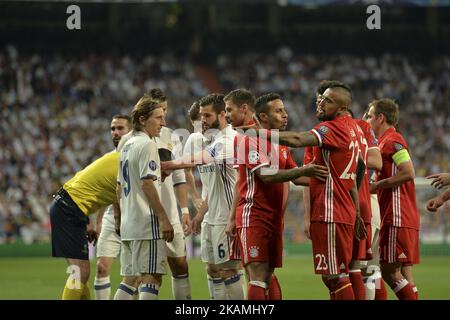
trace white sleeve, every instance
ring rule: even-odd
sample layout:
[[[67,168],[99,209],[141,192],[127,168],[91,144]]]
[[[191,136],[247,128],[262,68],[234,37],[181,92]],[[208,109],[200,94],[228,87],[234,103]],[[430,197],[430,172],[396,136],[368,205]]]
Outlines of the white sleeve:
[[[150,141],[142,145],[142,149],[140,150],[139,163],[139,167],[140,179],[147,179],[158,180],[158,169],[159,157],[157,148],[156,143]]]
[[[209,146],[206,149],[209,154],[217,161],[221,161],[231,159],[231,161],[234,157],[234,136],[227,135],[223,135],[220,137]]]

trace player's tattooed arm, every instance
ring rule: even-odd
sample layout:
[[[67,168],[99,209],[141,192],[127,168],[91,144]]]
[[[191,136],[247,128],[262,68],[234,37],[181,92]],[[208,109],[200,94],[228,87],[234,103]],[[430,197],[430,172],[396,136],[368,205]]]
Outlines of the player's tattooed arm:
[[[284,145],[289,147],[296,148],[310,146],[319,146],[319,141],[315,135],[309,131],[305,132],[285,131],[279,132],[273,131],[269,136],[271,140],[270,141],[277,144]]]
[[[277,183],[291,181],[303,176],[310,177],[314,177],[322,181],[325,181],[328,174],[328,169],[326,166],[318,165],[312,162],[302,167],[290,169],[284,169],[273,171],[269,169],[266,174],[263,170],[268,168],[258,168],[255,172],[258,177],[265,183]]]

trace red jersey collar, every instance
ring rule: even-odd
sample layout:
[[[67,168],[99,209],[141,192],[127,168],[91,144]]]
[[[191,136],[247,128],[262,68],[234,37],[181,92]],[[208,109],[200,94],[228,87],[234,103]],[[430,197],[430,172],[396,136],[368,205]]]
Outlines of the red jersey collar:
[[[379,140],[381,140],[390,133],[396,132],[396,131],[395,127],[391,127],[389,128],[380,136]]]

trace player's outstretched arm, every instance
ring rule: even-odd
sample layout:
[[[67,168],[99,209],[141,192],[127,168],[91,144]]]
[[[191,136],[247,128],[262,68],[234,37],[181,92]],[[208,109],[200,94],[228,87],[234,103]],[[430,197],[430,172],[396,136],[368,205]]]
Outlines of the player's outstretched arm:
[[[208,151],[204,150],[192,156],[191,155],[187,155],[174,160],[168,161],[161,161],[161,170],[172,170],[192,168],[197,165],[201,165],[210,163],[214,161],[214,158],[210,155]]]
[[[428,176],[427,179],[433,179],[431,183],[432,186],[438,189],[440,189],[445,186],[450,185],[450,173],[438,173],[440,174],[436,174]]]
[[[174,234],[174,230],[162,205],[157,191],[153,180],[149,178],[150,179],[143,179],[141,184],[142,189],[146,196],[149,202],[150,206],[157,216],[160,224],[160,228],[162,232],[162,236],[165,241],[170,242],[173,240]]]
[[[327,166],[317,165],[312,162],[302,167],[290,169],[281,169],[274,172],[265,172],[264,169],[268,169],[263,167],[255,170],[256,175],[265,183],[276,183],[285,182],[289,181],[294,180],[302,176],[310,177],[314,177],[320,180],[325,181],[329,173]],[[271,173],[273,174],[266,174]]]
[[[448,189],[436,197],[429,200],[427,204],[427,209],[431,212],[436,212],[438,208],[440,208],[446,201],[450,200],[450,188]]]
[[[309,131],[305,132],[285,131],[280,132],[278,131],[271,131],[271,133],[267,135],[269,141],[276,144],[283,145],[290,147],[295,148],[310,146],[319,146],[319,141],[315,135]]]

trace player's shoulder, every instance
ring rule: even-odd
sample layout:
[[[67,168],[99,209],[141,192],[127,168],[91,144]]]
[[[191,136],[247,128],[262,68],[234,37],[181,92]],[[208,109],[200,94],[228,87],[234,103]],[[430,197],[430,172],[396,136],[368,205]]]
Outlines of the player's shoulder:
[[[407,146],[406,141],[403,136],[402,134],[395,130],[390,132],[389,133],[386,138],[386,140],[392,143],[397,143],[401,144],[405,147]]]

